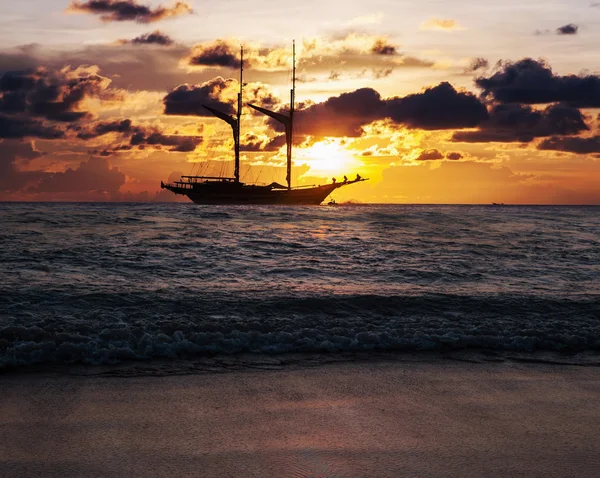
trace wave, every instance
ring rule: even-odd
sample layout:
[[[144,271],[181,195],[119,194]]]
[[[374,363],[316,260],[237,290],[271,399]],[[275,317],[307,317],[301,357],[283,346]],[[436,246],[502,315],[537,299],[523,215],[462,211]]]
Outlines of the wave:
[[[397,296],[389,297],[369,295],[260,299],[223,297],[213,299],[169,296],[158,294],[91,294],[69,297],[49,291],[44,297],[36,297],[45,307],[19,310],[31,301],[27,294],[0,298],[0,307],[12,315],[0,318],[0,368],[47,364],[114,364],[129,360],[183,359],[216,354],[271,354],[388,351],[422,351],[476,349],[523,352],[549,351],[566,352],[600,351],[600,301],[594,298],[573,300],[532,297],[471,297],[447,295]]]

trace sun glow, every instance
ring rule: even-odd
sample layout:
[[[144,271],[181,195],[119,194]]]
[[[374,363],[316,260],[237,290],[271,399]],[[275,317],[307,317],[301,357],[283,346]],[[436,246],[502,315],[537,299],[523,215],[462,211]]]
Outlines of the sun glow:
[[[299,150],[296,159],[297,163],[302,163],[307,165],[311,168],[308,174],[336,174],[341,175],[348,174],[352,174],[356,168],[363,164],[351,155],[353,154],[343,146],[341,140],[332,139],[316,142],[309,147]]]

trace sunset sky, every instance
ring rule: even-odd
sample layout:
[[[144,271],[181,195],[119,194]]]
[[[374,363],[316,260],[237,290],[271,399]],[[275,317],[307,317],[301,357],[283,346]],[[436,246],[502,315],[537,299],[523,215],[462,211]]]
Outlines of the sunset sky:
[[[189,201],[160,188],[160,183],[187,173],[233,175],[233,144],[230,126],[210,116],[201,103],[233,113],[238,84],[239,46],[246,50],[244,101],[277,110],[289,108],[292,39],[297,42],[297,107],[293,181],[297,185],[320,184],[359,173],[371,181],[341,189],[333,195],[337,201],[392,203],[471,203],[600,204],[600,3],[593,0],[565,0],[484,2],[428,0],[418,2],[381,0],[365,1],[304,0],[300,2],[230,0],[225,2],[150,0],[25,0],[0,3],[0,200],[56,201]],[[242,181],[250,183],[285,182],[285,147],[278,126],[247,107],[242,118]]]

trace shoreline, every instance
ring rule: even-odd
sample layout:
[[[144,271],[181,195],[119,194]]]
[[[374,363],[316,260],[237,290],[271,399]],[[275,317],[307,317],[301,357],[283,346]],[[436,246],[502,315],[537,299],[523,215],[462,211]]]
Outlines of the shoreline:
[[[273,370],[240,370],[179,376],[133,376],[121,381],[112,376],[32,375],[6,375],[0,378],[4,390],[0,397],[0,473],[4,476],[171,476],[237,477],[326,476],[332,477],[475,476],[597,476],[600,472],[600,446],[597,440],[600,400],[600,368],[549,364],[505,362],[475,363],[466,360],[404,360],[339,362],[322,366]]]
[[[137,377],[153,376],[160,377],[241,372],[248,371],[276,371],[297,370],[349,363],[431,363],[460,362],[476,364],[532,364],[577,367],[600,367],[600,351],[571,352],[539,351],[532,352],[492,351],[485,349],[457,349],[459,350],[410,352],[402,351],[372,351],[350,352],[265,354],[242,353],[238,354],[216,354],[183,359],[172,359],[133,360],[112,364],[48,364],[0,367],[0,382],[3,377],[56,375],[60,376]]]

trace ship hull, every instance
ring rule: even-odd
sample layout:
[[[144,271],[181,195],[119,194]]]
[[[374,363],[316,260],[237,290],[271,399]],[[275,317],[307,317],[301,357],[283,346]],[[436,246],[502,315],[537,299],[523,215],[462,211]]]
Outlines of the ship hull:
[[[332,184],[307,188],[287,189],[274,189],[264,186],[256,186],[232,183],[209,182],[192,184],[189,188],[167,185],[165,187],[175,193],[187,196],[196,204],[249,205],[319,205],[336,189],[344,183]]]

